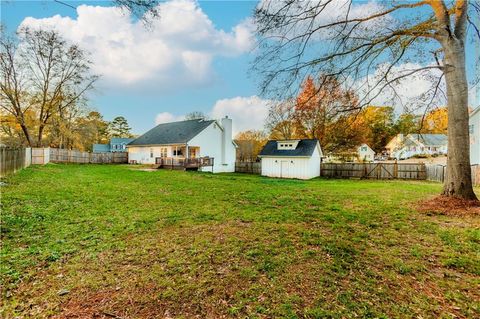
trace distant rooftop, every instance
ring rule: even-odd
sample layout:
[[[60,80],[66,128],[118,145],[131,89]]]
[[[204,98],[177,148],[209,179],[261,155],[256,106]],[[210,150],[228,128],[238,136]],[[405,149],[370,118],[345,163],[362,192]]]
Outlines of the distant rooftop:
[[[413,145],[415,140],[415,142],[419,142],[425,145],[439,146],[443,145],[447,145],[448,141],[447,135],[443,134],[409,134],[406,139],[405,142],[406,145],[412,144]]]

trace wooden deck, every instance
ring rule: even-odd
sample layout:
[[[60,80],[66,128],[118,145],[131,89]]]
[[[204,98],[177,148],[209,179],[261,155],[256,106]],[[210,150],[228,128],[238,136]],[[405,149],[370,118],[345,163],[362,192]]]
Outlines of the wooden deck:
[[[210,157],[192,158],[183,158],[161,157],[156,157],[155,160],[155,164],[157,168],[175,169],[184,170],[197,170],[202,167],[206,167],[211,166],[213,169],[214,159]]]

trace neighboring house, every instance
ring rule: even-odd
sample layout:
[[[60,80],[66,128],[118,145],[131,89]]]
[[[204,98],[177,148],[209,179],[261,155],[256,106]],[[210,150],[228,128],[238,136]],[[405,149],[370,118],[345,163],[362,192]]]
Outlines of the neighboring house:
[[[365,162],[370,162],[374,161],[375,155],[375,153],[373,149],[368,145],[364,143],[357,148],[358,160]]]
[[[413,157],[417,155],[447,155],[447,135],[443,134],[409,134],[405,136],[402,134],[398,134],[386,146],[387,151],[392,158],[401,159],[405,159]]]
[[[470,114],[469,122],[470,138],[470,161],[472,165],[480,165],[480,105]]]
[[[93,144],[93,153],[112,152],[127,152],[126,145],[135,139],[133,138],[112,138],[108,144]]]
[[[236,145],[232,139],[232,120],[226,117],[219,121],[198,119],[167,123],[160,124],[131,142],[127,146],[129,161],[144,164],[156,164],[156,158],[169,159],[186,159],[206,157],[213,158],[213,167],[202,167],[201,170],[217,172],[234,172],[235,168],[236,150]]]
[[[320,176],[320,168],[322,152],[318,139],[295,139],[293,140],[269,140],[262,150],[259,155],[261,159],[261,174],[264,176],[286,178],[308,179]]]

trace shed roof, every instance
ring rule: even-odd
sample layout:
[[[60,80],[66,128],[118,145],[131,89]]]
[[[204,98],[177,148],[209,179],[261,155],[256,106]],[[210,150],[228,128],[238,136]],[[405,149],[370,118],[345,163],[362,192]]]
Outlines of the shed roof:
[[[266,144],[262,150],[259,155],[262,156],[271,156],[300,157],[308,157],[312,155],[319,140],[315,139],[301,139],[297,146],[294,150],[288,149],[278,149],[277,144],[278,140],[269,140]]]
[[[193,119],[195,120],[190,120],[160,124],[134,140],[128,144],[129,146],[136,145],[155,145],[178,144],[186,143],[216,120],[205,120]]]

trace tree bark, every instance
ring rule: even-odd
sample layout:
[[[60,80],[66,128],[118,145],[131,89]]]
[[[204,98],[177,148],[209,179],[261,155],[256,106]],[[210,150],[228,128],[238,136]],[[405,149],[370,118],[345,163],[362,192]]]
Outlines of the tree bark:
[[[25,124],[22,124],[20,125],[27,141],[28,145],[28,146],[32,147],[32,141],[28,128]]]
[[[468,93],[468,88],[465,65],[465,50],[464,41],[450,36],[443,44],[445,56],[445,77],[447,89],[448,121],[448,148],[446,177],[444,182],[443,195],[456,197],[464,199],[476,200],[477,198],[473,190],[471,176],[469,134]]]
[[[40,124],[38,131],[37,147],[42,147],[43,137],[43,133],[45,125]]]

